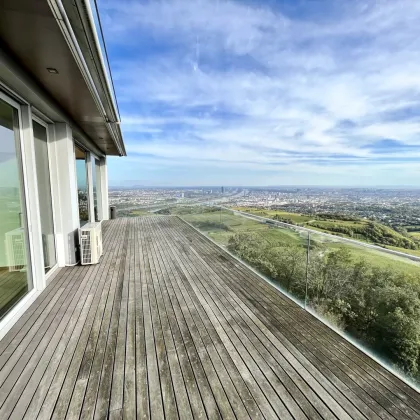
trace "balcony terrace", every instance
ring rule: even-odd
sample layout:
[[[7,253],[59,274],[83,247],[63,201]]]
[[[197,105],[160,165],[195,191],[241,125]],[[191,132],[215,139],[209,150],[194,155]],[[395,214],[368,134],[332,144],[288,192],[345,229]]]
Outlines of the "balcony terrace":
[[[104,253],[99,265],[61,268],[46,289],[0,342],[0,418],[59,419],[207,418],[356,419],[420,419],[420,397],[417,392],[209,240],[176,216],[146,216],[104,222]]]

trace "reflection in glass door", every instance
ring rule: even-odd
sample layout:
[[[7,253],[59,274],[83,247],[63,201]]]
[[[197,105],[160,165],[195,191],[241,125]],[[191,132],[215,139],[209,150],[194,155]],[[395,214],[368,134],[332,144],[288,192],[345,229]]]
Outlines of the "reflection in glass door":
[[[76,172],[77,178],[78,198],[80,227],[88,222],[89,222],[89,202],[88,187],[87,174],[86,161],[87,155],[85,151],[77,146],[75,146]]]
[[[100,221],[101,217],[101,195],[100,182],[98,182],[100,179],[100,165],[98,160],[94,158],[92,161],[92,177],[94,205],[94,214],[96,222]]]
[[[28,270],[29,257],[27,253],[27,231],[24,213],[22,170],[20,159],[19,117],[17,109],[0,99],[0,319],[25,295],[33,288],[32,280]]]
[[[54,231],[53,211],[49,165],[48,153],[47,128],[33,120],[33,128],[35,152],[38,191],[42,238],[45,272],[47,272],[56,265],[56,253]]]

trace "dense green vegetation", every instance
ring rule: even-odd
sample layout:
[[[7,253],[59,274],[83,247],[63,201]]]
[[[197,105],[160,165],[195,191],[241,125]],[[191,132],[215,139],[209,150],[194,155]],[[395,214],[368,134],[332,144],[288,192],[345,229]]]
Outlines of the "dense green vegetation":
[[[307,237],[292,229],[279,228],[244,217],[235,215],[231,212],[197,207],[191,207],[182,209],[171,209],[171,214],[182,214],[182,217],[265,275],[271,278],[287,291],[301,301],[305,300],[306,278],[308,281],[307,302],[315,311],[415,380],[420,380],[420,272],[418,264],[410,260],[361,246],[357,247],[343,242],[327,240],[321,235],[311,235],[308,276],[306,277]]]
[[[354,260],[349,250],[345,248],[329,250],[322,244],[315,243],[311,248],[308,275],[308,289],[307,301],[316,311],[366,345],[375,352],[388,360],[404,372],[414,378],[420,375],[420,278],[388,268],[381,268],[370,265],[365,259]],[[239,233],[231,236],[228,243],[229,250],[264,274],[276,281],[290,293],[299,299],[304,300],[306,288],[306,251],[303,246],[280,242],[269,244],[258,235],[251,233]]]

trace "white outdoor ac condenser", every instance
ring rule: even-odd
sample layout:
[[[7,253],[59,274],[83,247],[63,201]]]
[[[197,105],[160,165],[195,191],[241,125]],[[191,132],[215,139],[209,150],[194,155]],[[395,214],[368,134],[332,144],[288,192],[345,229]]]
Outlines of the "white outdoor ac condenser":
[[[97,264],[103,252],[102,245],[102,235],[101,222],[95,222],[93,223],[88,223],[83,226],[79,229],[79,236],[81,265]]]

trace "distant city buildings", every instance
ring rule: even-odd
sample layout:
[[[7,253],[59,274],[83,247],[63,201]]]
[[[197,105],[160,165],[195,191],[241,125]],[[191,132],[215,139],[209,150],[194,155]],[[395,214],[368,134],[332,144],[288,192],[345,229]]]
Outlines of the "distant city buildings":
[[[210,203],[233,207],[252,207],[274,209],[290,212],[309,214],[330,213],[338,213],[346,215],[353,215],[379,221],[391,226],[420,225],[420,189],[328,188],[281,187],[277,189],[249,188],[228,188],[222,187],[218,189],[199,187],[201,188],[145,188],[121,189],[110,189],[109,196],[110,204],[115,205],[120,209],[134,210],[138,208],[155,209],[181,202],[185,205],[204,203]]]

